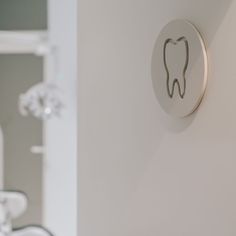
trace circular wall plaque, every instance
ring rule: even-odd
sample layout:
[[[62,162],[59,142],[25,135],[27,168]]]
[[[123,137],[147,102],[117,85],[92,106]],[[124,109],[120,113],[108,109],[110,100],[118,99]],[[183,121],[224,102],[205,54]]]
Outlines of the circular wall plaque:
[[[156,42],[153,53],[152,62],[152,77],[154,90],[157,98],[162,108],[169,114],[176,117],[184,117],[190,114],[199,106],[205,90],[207,82],[207,58],[205,46],[202,38],[197,29],[190,23],[184,20],[174,20],[167,24],[161,31]]]

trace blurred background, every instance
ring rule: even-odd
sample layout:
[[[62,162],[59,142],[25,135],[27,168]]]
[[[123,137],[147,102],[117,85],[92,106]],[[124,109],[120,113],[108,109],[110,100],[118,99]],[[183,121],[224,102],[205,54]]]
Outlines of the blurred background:
[[[47,0],[0,0],[0,123],[1,129],[0,190],[21,191],[28,196],[28,204],[26,212],[13,221],[13,227],[19,227],[34,224],[41,225],[48,228],[55,235],[76,235],[76,198],[77,194],[76,173],[76,76],[76,0],[63,1]]]

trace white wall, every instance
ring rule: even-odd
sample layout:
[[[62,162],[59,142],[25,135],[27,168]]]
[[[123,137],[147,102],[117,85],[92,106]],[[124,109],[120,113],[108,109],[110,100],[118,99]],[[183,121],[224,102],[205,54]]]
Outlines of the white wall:
[[[57,65],[59,70],[57,74],[56,81],[60,89],[63,100],[64,107],[60,117],[55,118],[45,123],[45,134],[46,152],[44,160],[44,225],[52,231],[53,235],[60,236],[77,236],[77,146],[77,107],[76,103],[77,63],[77,52],[76,48],[77,42],[77,8],[76,6],[77,0],[48,0],[49,38],[51,45],[58,49],[58,56]],[[53,58],[48,58],[49,60],[45,63],[48,67],[47,78],[49,80],[54,79],[54,75],[55,64],[53,64]]]
[[[235,65],[236,45],[236,33],[235,29],[236,15],[236,1],[228,0],[118,0],[79,0],[78,12],[79,46],[78,123],[79,145],[78,149],[79,225],[80,236],[141,236],[145,235],[180,236],[209,236],[236,235],[236,206],[235,202],[236,194],[235,182],[236,150],[235,146],[236,134],[236,97],[235,93],[236,79]],[[161,109],[154,95],[151,79],[151,57],[154,44],[160,30],[170,20],[175,18],[187,18],[197,26],[205,39],[209,57],[209,82],[205,97],[198,111],[190,117],[182,120],[169,119]]]

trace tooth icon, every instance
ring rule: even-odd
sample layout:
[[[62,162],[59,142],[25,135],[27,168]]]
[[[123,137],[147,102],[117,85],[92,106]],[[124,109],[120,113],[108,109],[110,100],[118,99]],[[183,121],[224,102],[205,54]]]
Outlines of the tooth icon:
[[[165,41],[163,51],[163,57],[164,65],[166,72],[166,80],[167,92],[170,98],[173,98],[174,94],[174,93],[178,91],[180,97],[183,99],[185,95],[186,89],[186,72],[188,67],[189,59],[189,47],[187,39],[185,37],[181,37],[176,40],[170,39],[170,38]]]

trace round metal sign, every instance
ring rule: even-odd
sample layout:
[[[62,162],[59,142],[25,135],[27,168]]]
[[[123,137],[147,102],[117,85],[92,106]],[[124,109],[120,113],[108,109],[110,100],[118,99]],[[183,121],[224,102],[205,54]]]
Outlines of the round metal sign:
[[[207,58],[205,46],[202,38],[197,29],[190,23],[184,20],[174,20],[167,24],[161,31],[156,42],[153,53],[152,62],[152,77],[154,90],[157,98],[162,108],[169,114],[176,117],[184,117],[190,114],[199,106],[205,90],[207,82]]]

